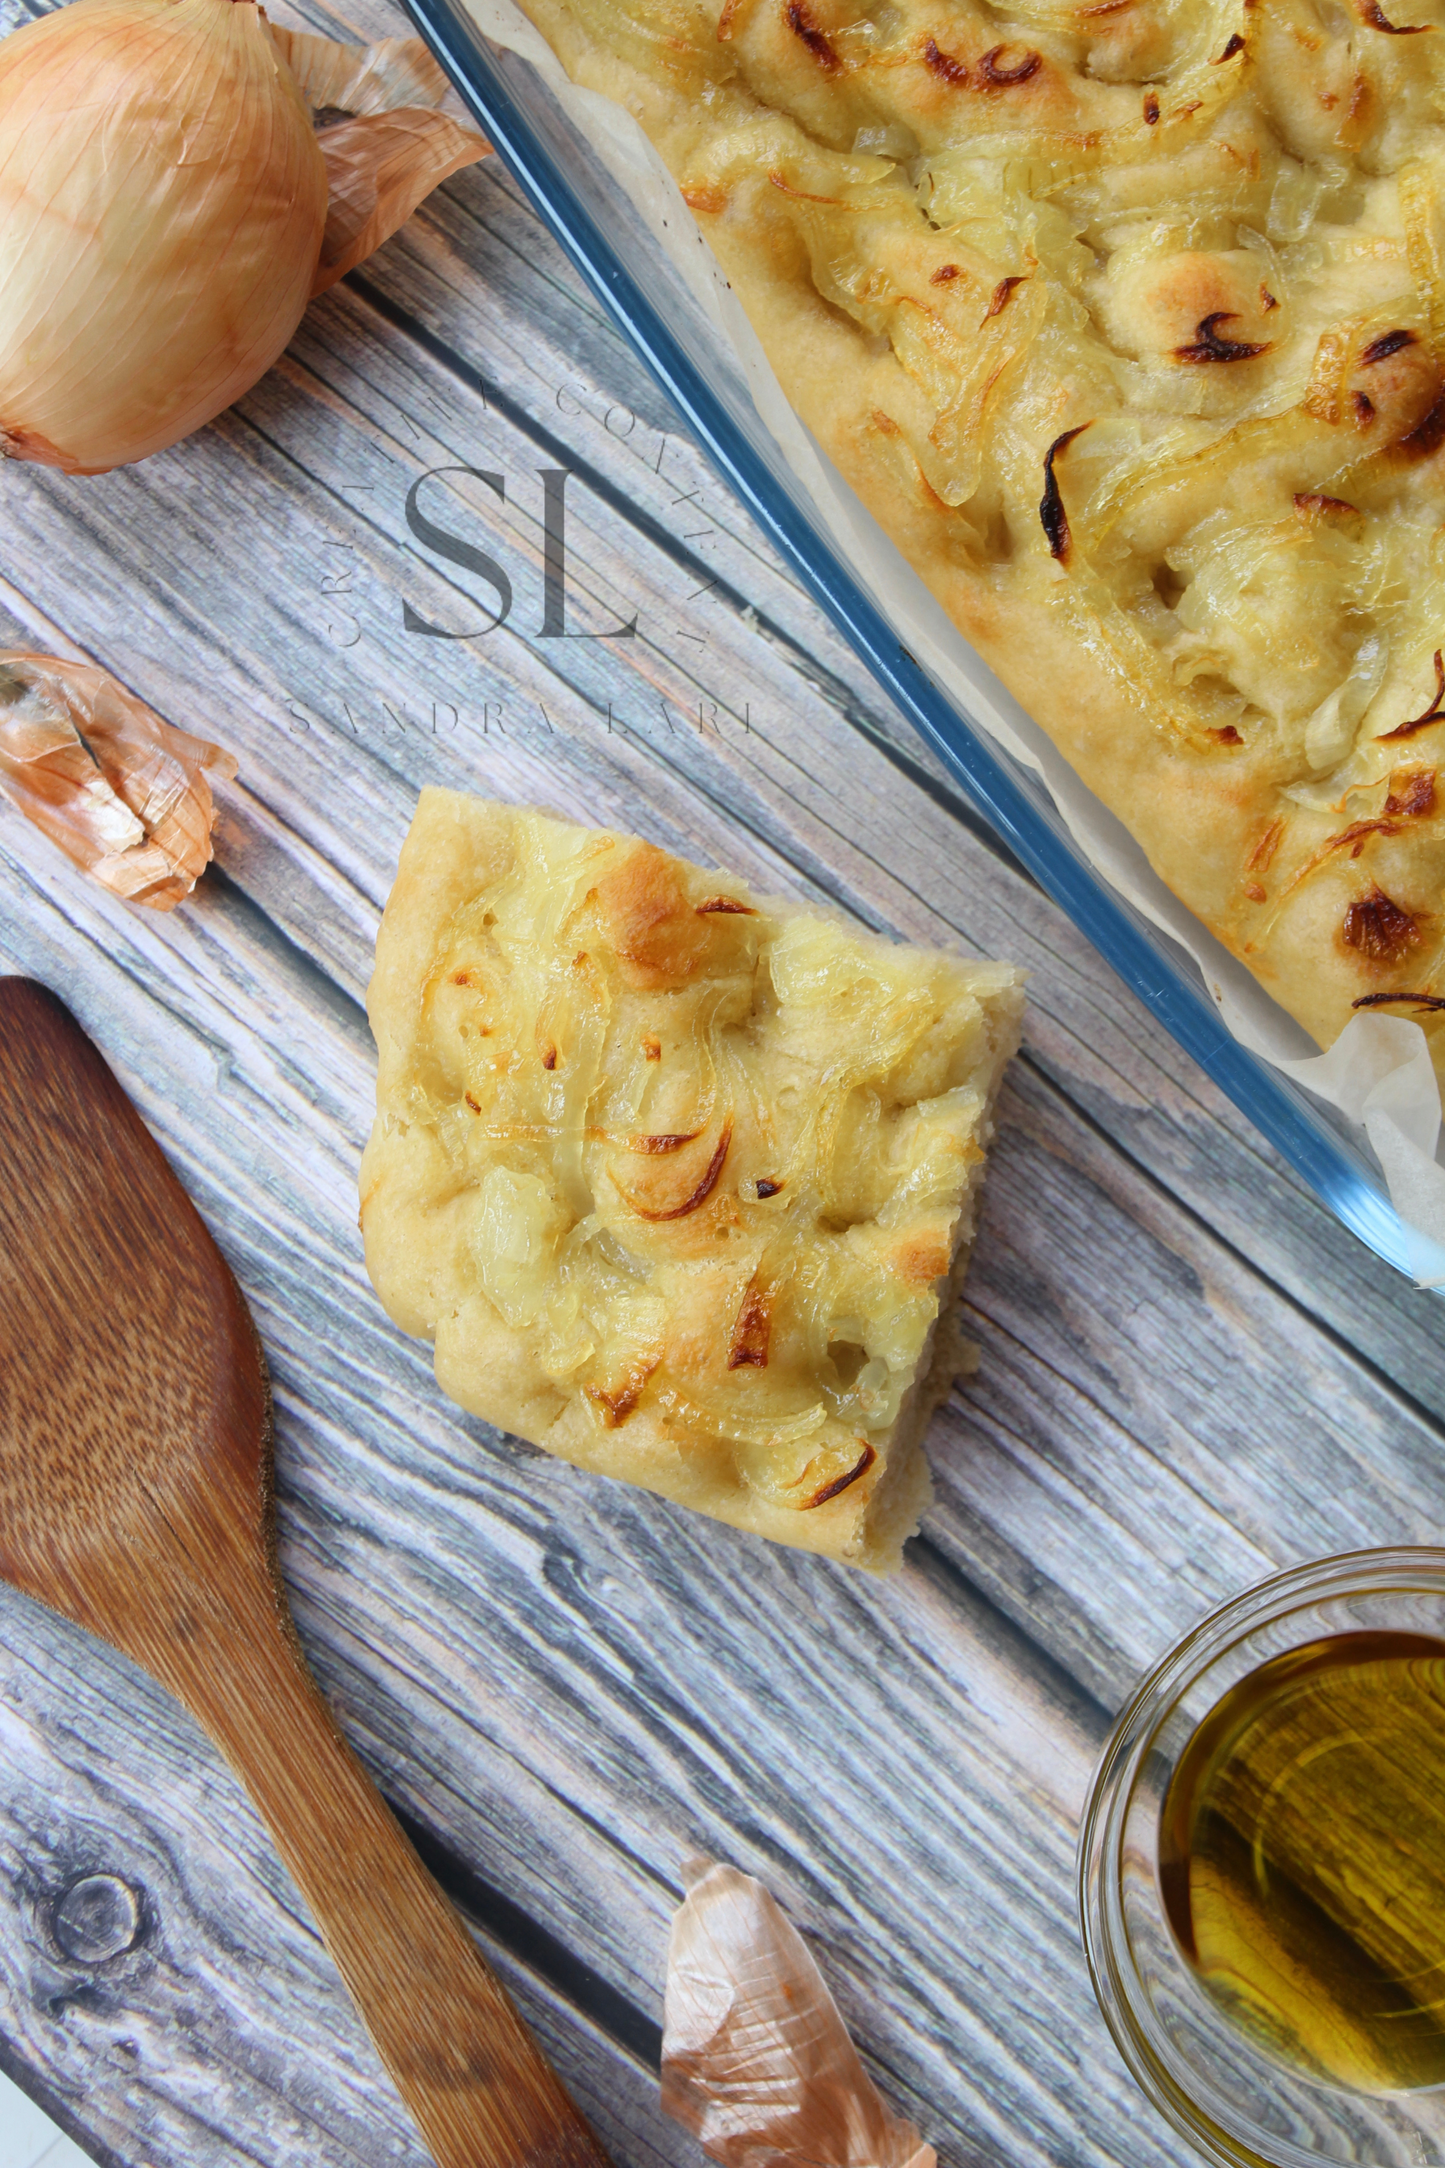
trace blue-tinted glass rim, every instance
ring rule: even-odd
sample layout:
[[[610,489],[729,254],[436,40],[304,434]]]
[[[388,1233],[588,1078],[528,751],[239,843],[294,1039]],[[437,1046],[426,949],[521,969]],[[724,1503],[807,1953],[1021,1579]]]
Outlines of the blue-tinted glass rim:
[[[779,484],[766,462],[738,432],[717,393],[616,251],[519,109],[479,32],[458,0],[405,0],[409,12],[540,216],[769,539],[906,717],[947,767],[974,808],[1165,1027],[1348,1228],[1391,1265],[1411,1275],[1415,1247],[1384,1192],[1365,1178],[1302,1094],[1232,1037],[1204,993],[1173,968],[1107,887],[1040,817],[998,758],[905,649],[879,609]]]

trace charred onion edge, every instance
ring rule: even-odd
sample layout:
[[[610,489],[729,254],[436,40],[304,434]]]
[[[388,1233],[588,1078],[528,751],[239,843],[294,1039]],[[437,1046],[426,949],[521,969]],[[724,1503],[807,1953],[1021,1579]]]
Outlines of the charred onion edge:
[[[644,1365],[634,1368],[626,1385],[618,1393],[612,1393],[601,1387],[588,1385],[583,1388],[585,1395],[602,1409],[607,1428],[619,1427],[634,1410],[646,1383],[660,1363],[660,1356],[655,1356]]]
[[[1431,457],[1445,440],[1445,386],[1441,387],[1431,408],[1424,418],[1401,439],[1395,448],[1411,458]]]
[[[766,1200],[778,1194],[785,1185],[782,1179],[761,1177],[756,1180],[755,1187],[756,1196],[760,1200]]]
[[[787,0],[785,15],[789,28],[807,47],[819,64],[831,73],[840,67],[838,56],[828,38],[812,21],[803,0]]]
[[[979,64],[981,79],[985,85],[993,87],[1008,87],[1020,84],[1030,79],[1042,66],[1042,56],[1037,51],[1027,51],[1022,63],[1014,69],[998,69],[998,56],[1008,50],[1007,45],[999,45],[983,55]]]
[[[1246,41],[1240,33],[1234,32],[1229,38],[1223,51],[1212,64],[1216,66],[1224,64],[1244,50]]]
[[[1145,124],[1152,127],[1157,124],[1160,118],[1160,103],[1156,92],[1150,91],[1145,96],[1143,103],[1143,117]]]
[[[1383,334],[1371,342],[1362,352],[1359,358],[1361,366],[1372,366],[1389,358],[1396,353],[1417,342],[1416,334],[1408,329],[1401,328]]]
[[[1368,897],[1355,899],[1345,911],[1341,932],[1345,944],[1374,962],[1393,963],[1400,961],[1406,951],[1420,939],[1419,915],[1407,911],[1375,883]]]
[[[955,57],[942,51],[932,36],[926,39],[923,51],[925,63],[934,74],[958,88],[966,87],[970,80],[968,67]]]
[[[1384,808],[1384,815],[1411,818],[1428,816],[1435,808],[1437,771],[1431,767],[1401,772],[1401,795],[1397,795],[1394,775],[1390,779],[1390,785]]]
[[[827,1503],[849,1487],[869,1470],[877,1458],[876,1451],[870,1443],[865,1443],[862,1455],[853,1468],[824,1486],[812,1497],[801,1504],[798,1510],[810,1510]]]
[[[1071,544],[1070,529],[1054,470],[1057,456],[1092,424],[1085,423],[1060,435],[1051,445],[1044,459],[1045,491],[1039,507],[1041,523],[1052,554],[1059,562],[1066,562]]]
[[[1351,1003],[1352,1009],[1374,1008],[1398,1002],[1409,1002],[1415,1004],[1424,1013],[1445,1011],[1445,997],[1425,992],[1398,991],[1370,993],[1356,998]]]
[[[1215,327],[1223,322],[1237,320],[1238,311],[1215,311],[1198,321],[1195,342],[1175,348],[1173,358],[1180,362],[1196,364],[1229,363],[1259,356],[1269,350],[1269,344],[1220,338]]]
[[[694,906],[696,915],[704,915],[716,913],[731,915],[757,915],[756,909],[731,897],[720,895]]]
[[[1357,515],[1358,508],[1344,500],[1318,492],[1295,492],[1293,500],[1296,511],[1305,517],[1315,512],[1324,513],[1343,512]]]
[[[1408,35],[1419,34],[1433,29],[1433,25],[1398,26],[1390,22],[1385,16],[1378,0],[1363,0],[1360,10],[1361,18],[1366,25],[1391,35]]]
[[[1376,742],[1386,743],[1410,737],[1419,730],[1445,718],[1442,714],[1442,705],[1445,701],[1445,664],[1442,660],[1442,650],[1436,649],[1433,659],[1436,678],[1435,694],[1426,711],[1418,717],[1407,721],[1381,736]]]
[[[626,1200],[639,1218],[654,1223],[672,1221],[688,1215],[702,1205],[715,1187],[722,1170],[730,1145],[733,1126],[731,1116],[723,1125],[717,1146],[699,1184],[687,1199],[677,1206],[664,1210],[656,1211],[640,1206],[630,1199]]]
[[[1026,282],[1027,275],[1010,275],[1002,279],[995,289],[988,308],[983,319],[984,323],[1000,314],[1007,304],[1014,289],[1020,284]]]
[[[749,1281],[732,1329],[727,1358],[728,1370],[747,1366],[767,1368],[771,1322],[770,1301],[766,1292],[759,1288],[755,1277]]]

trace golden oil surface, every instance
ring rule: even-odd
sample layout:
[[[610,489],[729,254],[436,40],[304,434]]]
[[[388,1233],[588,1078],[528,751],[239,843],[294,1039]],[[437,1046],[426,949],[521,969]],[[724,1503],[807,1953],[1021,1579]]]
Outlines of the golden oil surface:
[[[1445,1640],[1392,1632],[1358,1632],[1325,1639],[1271,1661],[1237,1684],[1198,1727],[1177,1765],[1161,1814],[1160,1888],[1175,1937],[1201,1981],[1239,2027],[1270,2055],[1326,2082],[1376,2094],[1445,2085]]]

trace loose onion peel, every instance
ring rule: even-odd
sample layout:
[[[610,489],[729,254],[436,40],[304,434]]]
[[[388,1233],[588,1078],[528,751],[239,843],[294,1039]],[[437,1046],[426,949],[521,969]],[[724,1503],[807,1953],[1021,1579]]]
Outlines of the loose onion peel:
[[[706,2152],[729,2168],[936,2168],[936,2154],[914,2127],[892,2114],[868,2077],[831,1994],[799,1933],[761,1883],[733,1867],[700,1858],[684,1862],[685,1901],[675,1916],[669,1944],[662,2065],[662,2107],[698,2136]]]
[[[365,49],[276,28],[251,0],[76,0],[0,40],[0,452],[74,473],[101,473],[170,446],[239,398],[281,354],[309,301],[380,245],[444,177],[485,154],[486,141],[453,110],[444,76],[419,40],[391,39]]]
[[[131,901],[168,910],[189,893],[210,858],[215,813],[207,771],[229,779],[237,773],[234,757],[208,742],[173,728],[95,665],[30,653],[0,654],[0,790],[74,861],[117,894]]]

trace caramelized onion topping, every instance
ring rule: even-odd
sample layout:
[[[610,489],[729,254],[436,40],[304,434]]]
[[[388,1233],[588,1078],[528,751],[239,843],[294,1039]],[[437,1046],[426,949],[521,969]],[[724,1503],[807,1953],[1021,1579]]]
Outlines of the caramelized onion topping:
[[[966,88],[970,80],[968,67],[955,57],[941,50],[931,35],[926,41],[924,48],[925,63],[936,76],[958,88]]]
[[[638,1217],[653,1223],[667,1222],[687,1216],[702,1205],[715,1187],[726,1159],[732,1137],[732,1122],[730,1118],[724,1122],[717,1145],[701,1180],[689,1196],[676,1206],[661,1210],[650,1209],[628,1200]]]
[[[1351,903],[1345,914],[1341,934],[1346,945],[1372,962],[1397,963],[1421,939],[1417,919],[1376,886],[1369,896]]]
[[[1351,1004],[1352,1009],[1364,1009],[1378,1007],[1399,1002],[1409,1002],[1416,1005],[1421,1013],[1433,1013],[1445,1011],[1445,997],[1428,992],[1402,991],[1392,992],[1376,992],[1357,997]]]
[[[1237,319],[1237,311],[1216,311],[1205,316],[1197,325],[1195,341],[1174,349],[1174,359],[1191,364],[1230,363],[1256,357],[1270,350],[1267,343],[1239,341],[1219,336],[1216,326]]]
[[[1416,335],[1408,329],[1397,329],[1378,336],[1360,355],[1361,366],[1371,366],[1379,363],[1417,342]]]
[[[1044,461],[1045,489],[1040,505],[1041,522],[1052,555],[1061,562],[1067,562],[1071,541],[1070,531],[1055,472],[1055,463],[1058,456],[1090,425],[1086,423],[1063,433],[1050,446]]]
[[[1042,65],[1041,55],[1035,51],[1028,51],[1018,63],[1012,66],[1000,65],[1001,58],[1009,49],[1006,45],[1000,45],[985,53],[980,62],[980,75],[984,84],[993,87],[1010,87],[1029,81]]]
[[[754,1279],[749,1282],[732,1329],[727,1359],[728,1370],[748,1366],[763,1368],[767,1366],[771,1325],[771,1298]]]
[[[789,27],[824,68],[830,72],[837,70],[840,64],[837,54],[827,37],[813,22],[802,0],[788,0],[785,13]]]
[[[822,1486],[815,1494],[803,1503],[802,1510],[810,1510],[825,1504],[848,1488],[870,1469],[877,1457],[874,1446],[864,1441],[862,1455],[853,1467],[836,1478]]]
[[[1418,731],[1442,719],[1442,709],[1445,705],[1445,665],[1442,661],[1442,650],[1436,649],[1433,659],[1436,681],[1434,697],[1421,715],[1405,722],[1390,731],[1383,734],[1378,742],[1389,742],[1410,737]]]

